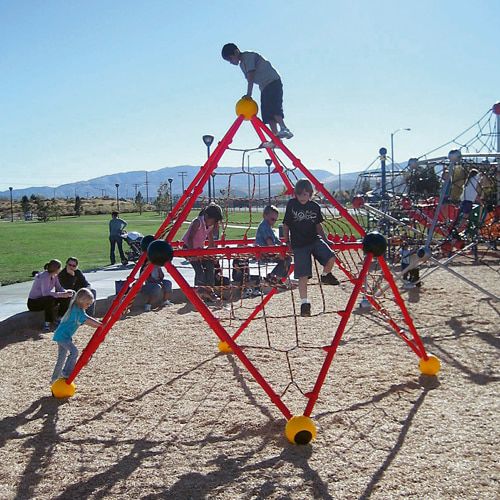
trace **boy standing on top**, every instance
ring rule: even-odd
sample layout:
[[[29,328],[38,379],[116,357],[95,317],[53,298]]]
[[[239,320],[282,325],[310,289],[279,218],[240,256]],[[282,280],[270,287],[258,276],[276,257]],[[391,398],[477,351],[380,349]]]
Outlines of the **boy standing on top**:
[[[248,83],[247,87],[247,91],[243,98],[251,98],[254,84],[258,84],[261,92],[261,109],[262,121],[270,126],[272,132],[281,139],[291,139],[293,136],[292,132],[287,128],[283,120],[284,116],[282,104],[283,100],[283,87],[279,73],[274,69],[270,62],[265,59],[258,53],[249,51],[241,52],[234,43],[227,43],[222,49],[222,58],[234,65],[239,65]],[[263,147],[273,147],[272,142],[263,143]],[[278,133],[277,124],[281,127]]]

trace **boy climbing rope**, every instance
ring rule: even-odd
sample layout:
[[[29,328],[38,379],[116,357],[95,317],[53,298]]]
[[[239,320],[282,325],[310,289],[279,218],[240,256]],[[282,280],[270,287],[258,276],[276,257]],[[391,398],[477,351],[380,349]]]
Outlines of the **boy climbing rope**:
[[[258,84],[261,92],[261,109],[262,121],[270,126],[273,133],[281,139],[291,139],[294,135],[286,126],[284,122],[283,104],[283,88],[281,78],[279,74],[273,67],[270,62],[257,53],[248,51],[241,52],[234,43],[228,43],[222,47],[222,58],[234,65],[239,65],[248,83],[247,87],[247,91],[243,98],[251,98],[254,84]],[[263,147],[274,147],[273,142],[269,141],[262,144]],[[277,125],[281,126],[279,133]]]

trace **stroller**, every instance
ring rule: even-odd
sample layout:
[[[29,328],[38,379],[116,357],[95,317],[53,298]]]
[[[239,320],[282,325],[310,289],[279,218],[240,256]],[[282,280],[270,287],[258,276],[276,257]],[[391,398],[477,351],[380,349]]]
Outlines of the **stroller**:
[[[127,243],[130,249],[125,251],[125,254],[129,262],[130,261],[136,262],[140,257],[142,253],[141,243],[144,236],[138,232],[132,231],[130,232],[124,232],[121,236]]]

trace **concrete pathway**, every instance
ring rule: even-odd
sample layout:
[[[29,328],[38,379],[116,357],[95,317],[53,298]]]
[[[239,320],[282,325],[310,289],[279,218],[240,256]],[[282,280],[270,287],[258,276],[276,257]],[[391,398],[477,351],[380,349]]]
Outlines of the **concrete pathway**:
[[[133,269],[133,264],[127,266],[115,265],[106,267],[100,270],[84,273],[87,280],[97,292],[97,299],[104,299],[115,294],[115,282],[121,280],[125,280]],[[33,282],[31,281],[0,287],[0,322],[16,314],[27,311],[27,298]],[[189,283],[194,285],[194,271],[189,264],[184,264],[184,259],[174,258],[174,264]],[[175,281],[171,279],[174,290],[179,288]]]

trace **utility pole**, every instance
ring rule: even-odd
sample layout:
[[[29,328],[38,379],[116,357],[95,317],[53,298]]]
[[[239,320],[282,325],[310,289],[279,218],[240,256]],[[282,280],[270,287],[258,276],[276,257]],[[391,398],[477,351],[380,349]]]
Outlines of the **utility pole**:
[[[133,185],[135,190],[135,194],[134,201],[137,197],[138,189],[138,187],[141,185],[137,183],[134,183]]]
[[[13,194],[12,196],[13,187],[9,187],[10,195],[10,204],[11,218],[11,222],[15,221],[14,220],[13,213]]]
[[[270,206],[271,202],[271,170],[270,168],[272,164],[272,159],[268,158],[264,160],[267,166],[268,172],[267,171],[268,179],[268,203]]]
[[[115,184],[116,190],[116,196],[117,210],[119,213],[119,183],[117,183]]]
[[[381,194],[383,199],[387,198],[386,197],[386,161],[387,149],[383,147],[379,149],[380,160],[381,164],[381,187],[382,191]]]
[[[183,193],[185,189],[184,186],[184,178],[187,174],[187,172],[185,171],[180,171],[182,172],[178,172],[178,174],[181,178],[182,187],[182,191]]]
[[[103,199],[105,196],[106,189],[101,188],[101,193]]]
[[[149,186],[148,177],[148,173],[146,170],[146,180],[145,184],[146,188],[146,204],[149,204]]]

